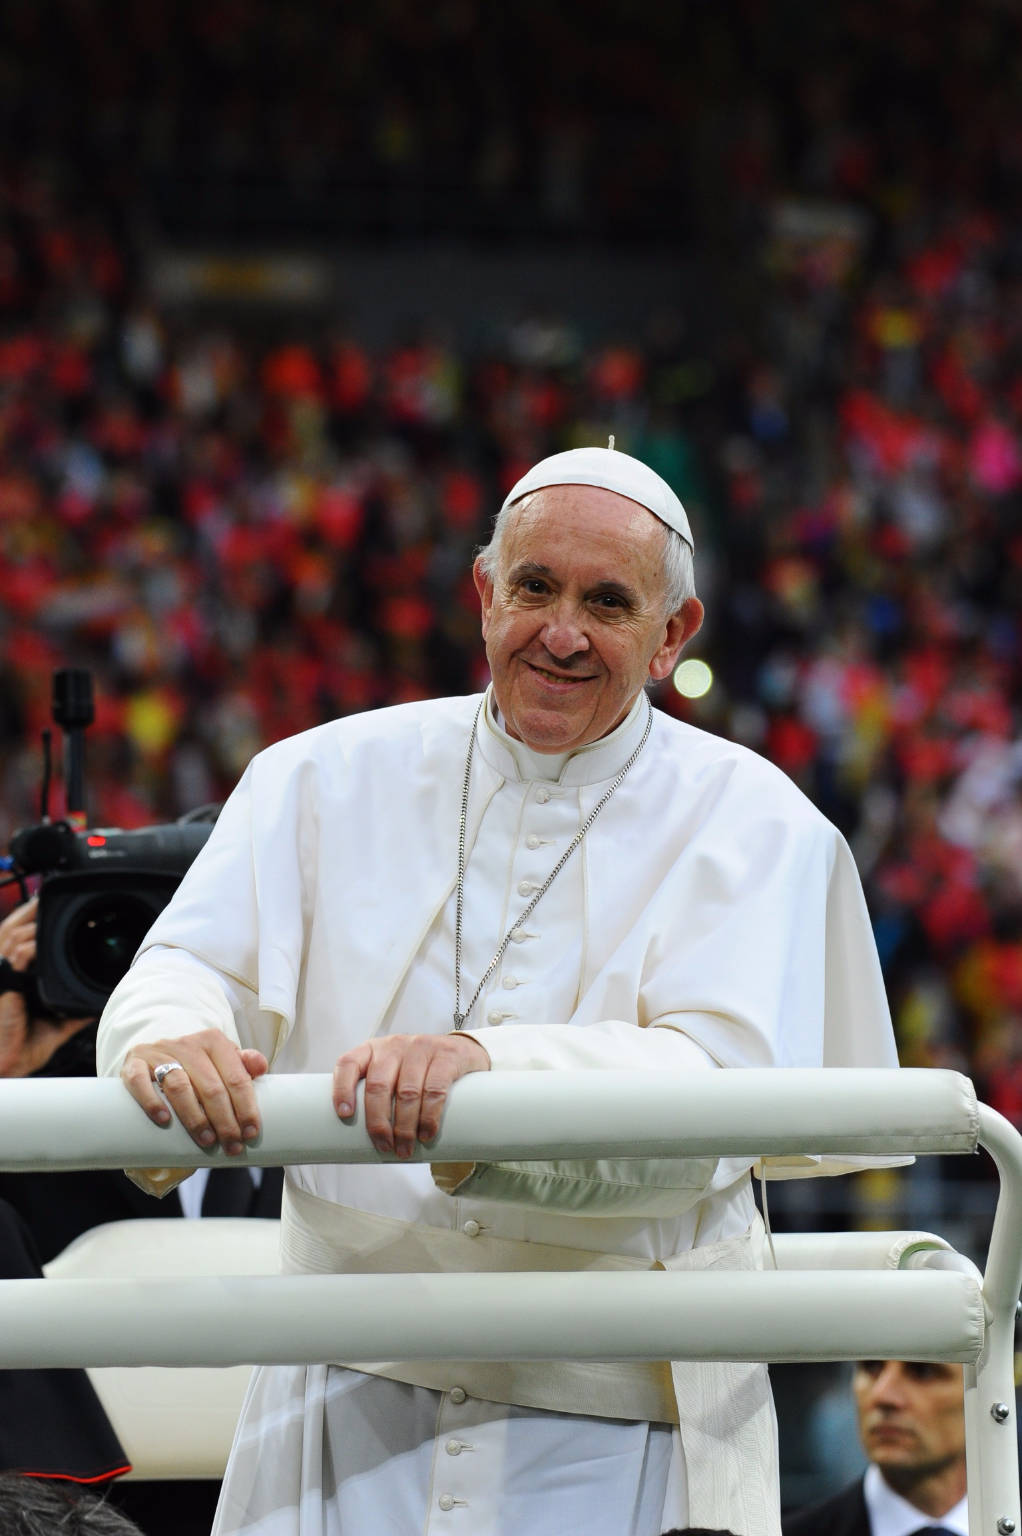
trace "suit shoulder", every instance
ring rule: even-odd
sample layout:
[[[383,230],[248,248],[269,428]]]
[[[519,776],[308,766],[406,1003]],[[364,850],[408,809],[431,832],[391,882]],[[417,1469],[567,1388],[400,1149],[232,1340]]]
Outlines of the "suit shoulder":
[[[782,1536],[870,1536],[870,1524],[864,1497],[862,1480],[859,1479],[836,1494],[814,1504],[781,1514]]]

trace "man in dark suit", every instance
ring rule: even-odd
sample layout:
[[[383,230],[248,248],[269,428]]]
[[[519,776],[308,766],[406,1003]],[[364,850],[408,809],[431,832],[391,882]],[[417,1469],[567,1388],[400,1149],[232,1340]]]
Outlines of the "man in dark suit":
[[[128,1529],[127,1516],[137,1519],[147,1536],[173,1536],[210,1529],[220,1481],[120,1481],[130,1464],[84,1370],[0,1371],[0,1469],[104,1487],[109,1505],[119,1506],[118,1529]],[[283,1170],[221,1167],[188,1182],[187,1202],[174,1190],[158,1203],[118,1171],[0,1173],[0,1278],[40,1278],[42,1267],[82,1234],[103,1223],[142,1217],[279,1217]],[[34,959],[37,903],[34,898],[0,920],[0,1077],[95,1077],[95,1020],[60,1020],[34,1015],[10,973],[24,972]]]
[[[783,1536],[913,1536],[928,1529],[968,1536],[962,1367],[954,1364],[871,1360],[856,1365],[853,1382],[860,1437],[870,1463],[864,1477],[828,1500],[782,1517]]]

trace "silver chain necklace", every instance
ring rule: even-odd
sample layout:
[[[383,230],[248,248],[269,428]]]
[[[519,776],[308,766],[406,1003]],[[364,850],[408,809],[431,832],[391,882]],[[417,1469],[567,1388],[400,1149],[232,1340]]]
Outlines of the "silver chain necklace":
[[[466,757],[459,831],[455,943],[455,1005],[453,1017],[455,1031],[460,1031],[490,977],[503,958],[516,931],[524,924],[582,841],[604,807],[620,785],[638,758],[649,737],[653,719],[652,707],[647,699],[647,720],[642,738],[614,780],[598,801],[542,884],[517,919],[507,931],[466,1007],[461,1010],[461,981],[466,829],[471,773],[478,722],[485,703],[485,696],[475,715]]]

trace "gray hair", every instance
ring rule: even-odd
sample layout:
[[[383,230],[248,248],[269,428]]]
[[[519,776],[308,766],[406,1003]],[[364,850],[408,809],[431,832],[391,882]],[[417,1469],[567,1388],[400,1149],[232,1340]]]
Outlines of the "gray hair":
[[[7,1472],[0,1475],[0,1528],[5,1536],[144,1536],[135,1523],[106,1501],[80,1489],[75,1485]]]
[[[687,600],[695,596],[694,561],[692,548],[678,532],[666,524],[661,524],[664,536],[662,567],[665,614],[675,614]],[[489,542],[477,552],[481,568],[489,580],[495,581],[502,557],[504,541],[511,515],[532,498],[526,495],[518,501],[502,508],[495,521]]]

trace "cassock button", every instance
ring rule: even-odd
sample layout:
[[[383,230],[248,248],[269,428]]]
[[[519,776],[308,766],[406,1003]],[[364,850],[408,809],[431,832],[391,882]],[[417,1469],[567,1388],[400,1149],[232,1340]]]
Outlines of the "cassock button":
[[[475,1237],[479,1235],[482,1229],[479,1223],[475,1220],[470,1218],[463,1223],[462,1232],[471,1237]]]
[[[515,943],[523,943],[528,936],[525,932],[519,929],[515,929],[511,935],[511,941]]]
[[[520,984],[518,978],[512,975],[506,975],[502,977],[501,986],[506,990],[514,990]]]
[[[530,834],[526,840],[526,846],[531,850],[536,850],[541,846],[542,840],[540,837],[535,834]]]
[[[517,887],[519,895],[524,896],[530,896],[535,888],[533,882],[523,878]]]
[[[445,1493],[439,1496],[438,1501],[438,1506],[442,1511],[447,1512],[453,1509],[455,1504],[455,1499],[451,1494]]]
[[[492,1025],[498,1025],[503,1021],[504,1015],[502,1011],[498,1009],[491,1009],[487,1015],[487,1022]]]
[[[545,787],[540,787],[537,791],[536,798],[539,804],[547,804],[551,797],[551,792]]]
[[[462,1450],[462,1445],[460,1441],[452,1439],[446,1442],[445,1449],[446,1453],[451,1456],[456,1456],[460,1454]]]
[[[449,1395],[451,1402],[460,1405],[466,1401],[467,1395],[466,1391],[459,1386],[455,1386],[450,1390]]]

